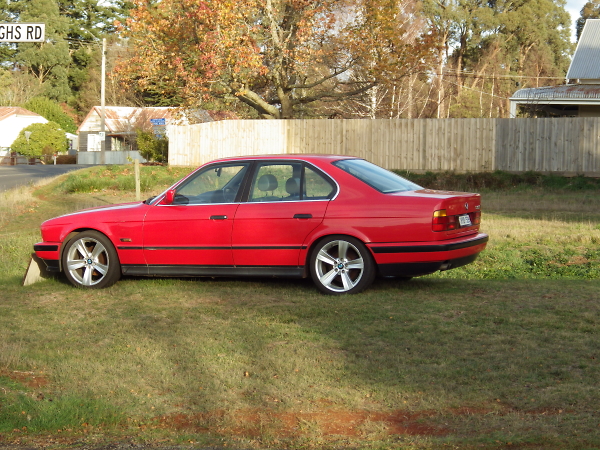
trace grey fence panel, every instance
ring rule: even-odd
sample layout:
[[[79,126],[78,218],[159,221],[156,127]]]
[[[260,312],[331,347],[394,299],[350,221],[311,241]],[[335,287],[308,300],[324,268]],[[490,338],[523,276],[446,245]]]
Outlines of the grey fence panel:
[[[90,165],[98,165],[109,164],[122,165],[130,163],[133,160],[137,159],[141,162],[146,162],[146,160],[140,156],[139,151],[108,151],[104,152],[78,152],[77,157],[77,164]]]

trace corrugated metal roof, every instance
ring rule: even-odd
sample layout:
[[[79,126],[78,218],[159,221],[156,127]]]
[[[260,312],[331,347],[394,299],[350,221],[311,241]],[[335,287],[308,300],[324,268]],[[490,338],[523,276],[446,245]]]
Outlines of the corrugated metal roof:
[[[5,119],[13,115],[30,116],[39,116],[39,114],[30,111],[20,107],[0,107],[0,121]]]
[[[600,19],[587,19],[569,69],[566,78],[571,80],[580,79],[596,79],[600,80]]]
[[[223,120],[233,120],[238,119],[235,113],[226,111],[195,110],[189,111],[185,111],[180,108],[168,107],[125,107],[105,106],[105,124],[106,130],[109,134],[114,135],[135,134],[135,129],[140,129],[148,131],[152,129],[151,119],[166,119],[167,125],[175,125],[191,123],[202,123]],[[88,114],[78,129],[78,133],[85,126],[88,119],[98,120],[101,114],[101,106],[95,106]]]
[[[527,100],[531,101],[540,100],[571,100],[600,99],[600,81],[599,84],[582,84],[555,86],[521,89],[515,92],[510,100]]]

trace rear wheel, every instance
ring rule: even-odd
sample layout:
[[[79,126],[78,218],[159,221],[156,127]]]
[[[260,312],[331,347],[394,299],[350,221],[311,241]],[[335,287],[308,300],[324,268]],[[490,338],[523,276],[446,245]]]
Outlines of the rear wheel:
[[[120,263],[115,248],[106,236],[96,231],[84,231],[69,240],[65,247],[62,258],[62,266],[68,280],[77,287],[97,289],[104,288],[112,285],[120,278],[121,272]]]
[[[374,262],[370,253],[363,243],[357,239],[347,236],[330,236],[320,241],[313,250],[310,260],[311,277],[319,290],[327,294],[334,294],[357,293],[368,287],[373,281],[375,277],[375,271]]]

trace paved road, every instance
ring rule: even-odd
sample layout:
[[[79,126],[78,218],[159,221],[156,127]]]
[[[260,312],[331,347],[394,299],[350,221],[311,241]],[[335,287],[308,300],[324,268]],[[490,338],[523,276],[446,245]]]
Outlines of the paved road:
[[[71,164],[53,165],[44,165],[38,164],[36,165],[26,165],[4,166],[0,166],[0,192],[8,190],[15,187],[37,182],[42,179],[53,177],[75,170],[91,166],[87,165],[75,165]]]

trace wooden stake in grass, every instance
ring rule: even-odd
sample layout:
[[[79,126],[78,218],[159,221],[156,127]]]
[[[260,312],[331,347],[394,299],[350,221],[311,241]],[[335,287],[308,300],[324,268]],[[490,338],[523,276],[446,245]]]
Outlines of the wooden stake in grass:
[[[136,200],[139,201],[141,200],[140,185],[140,174],[139,159],[135,159],[134,165],[135,169],[135,176],[136,196]]]

